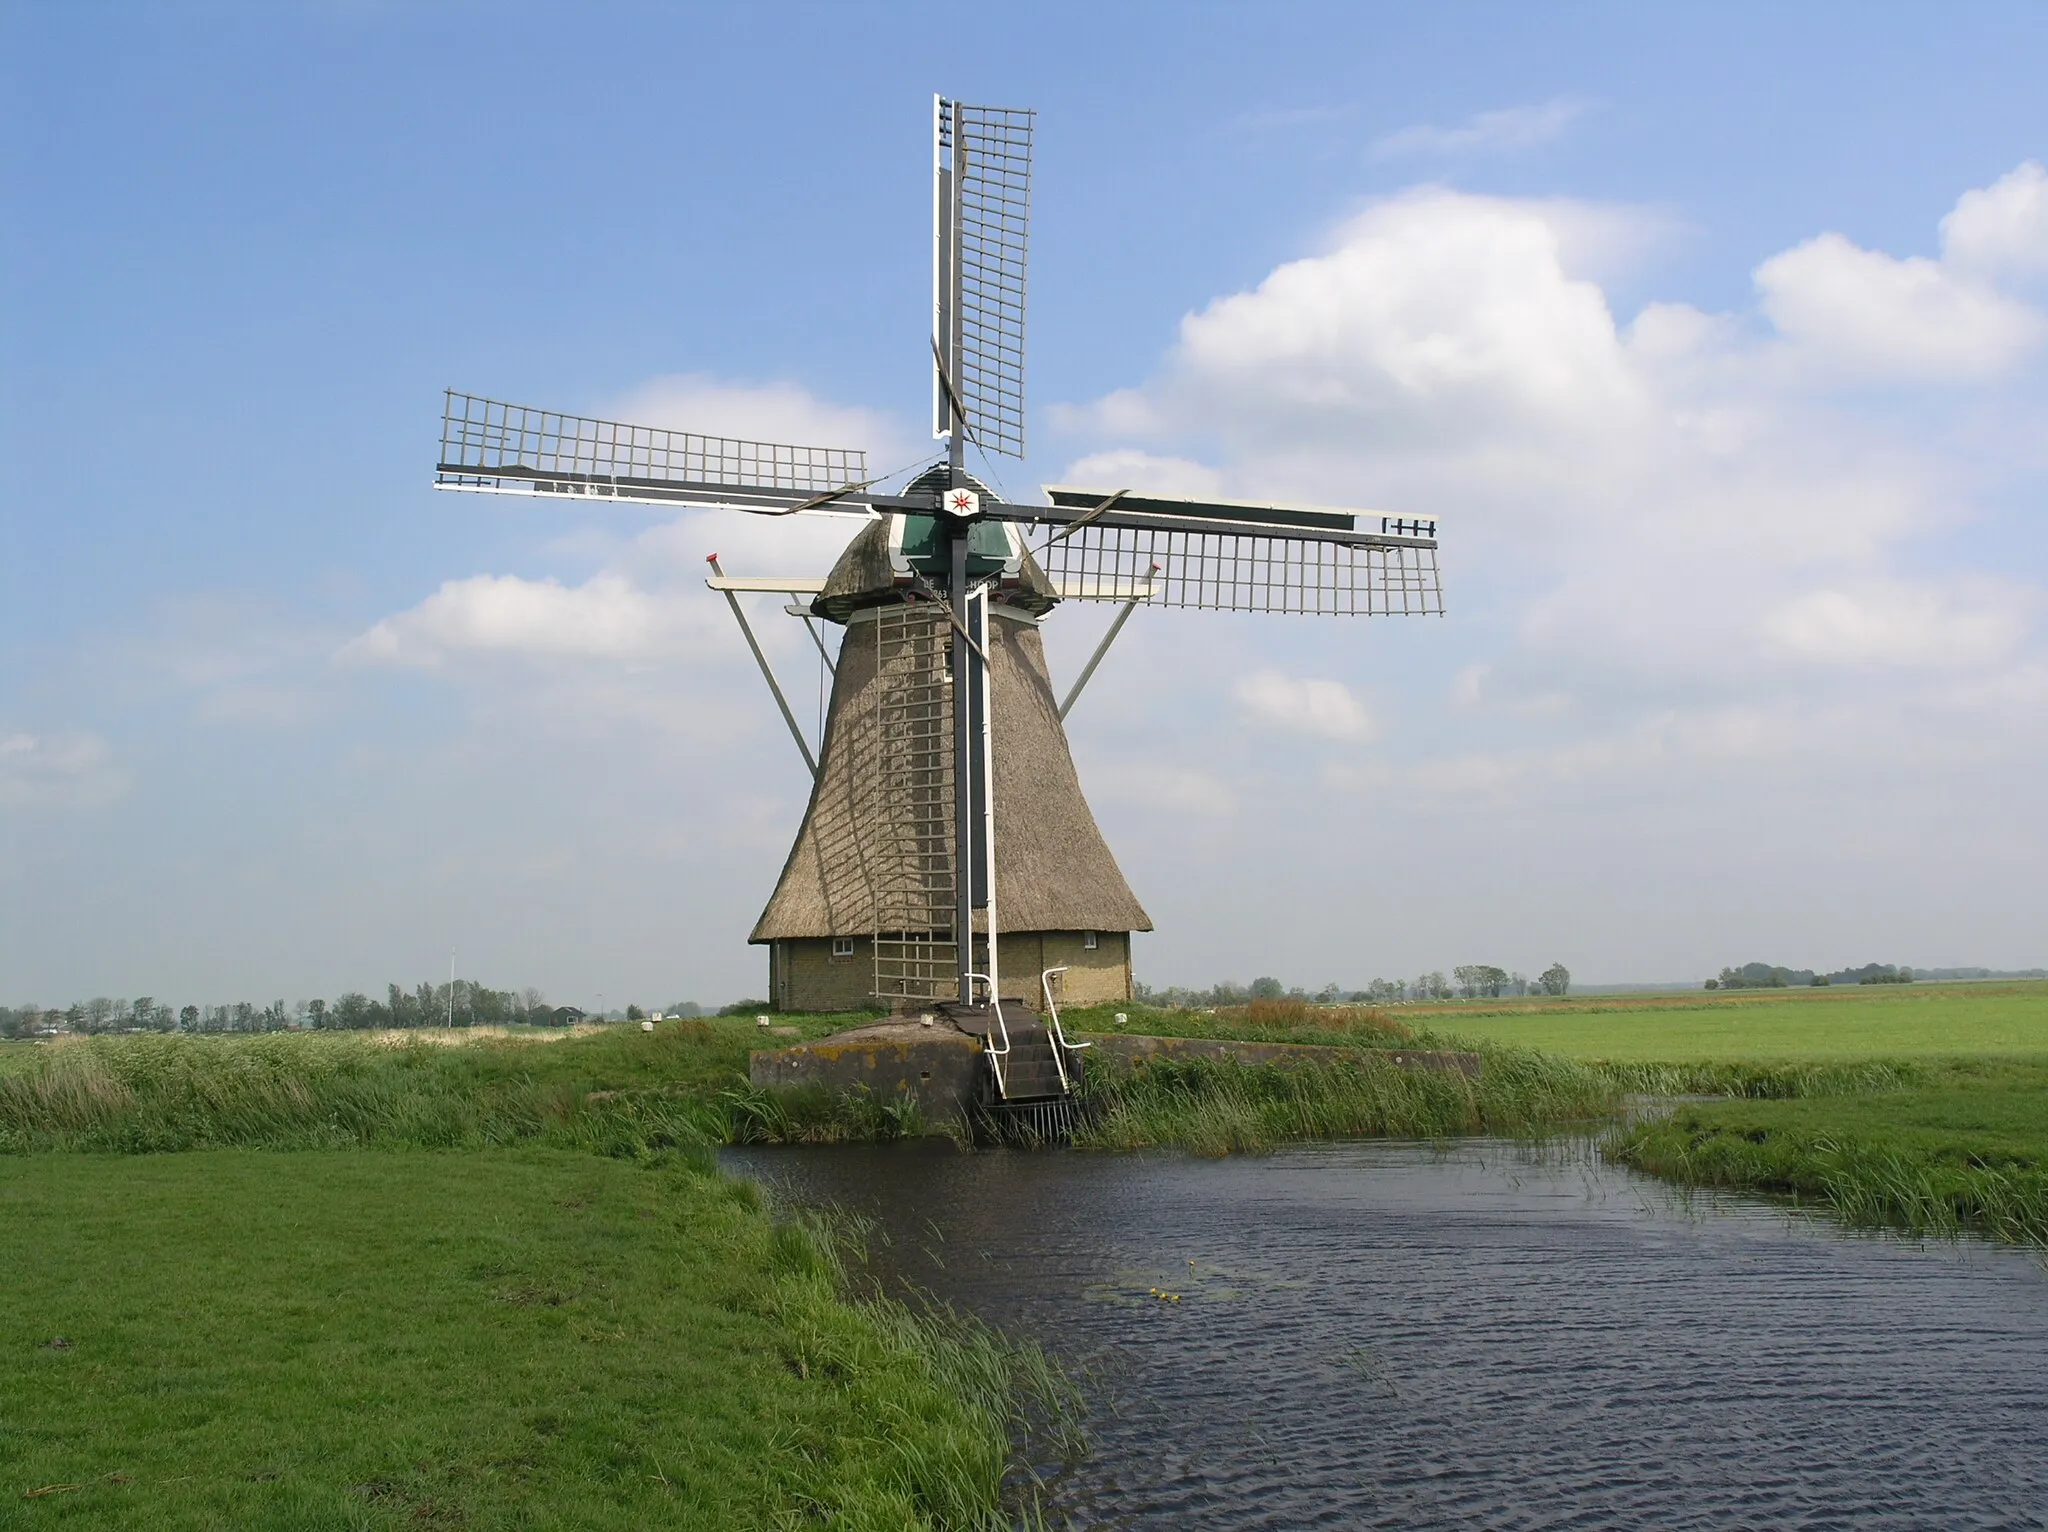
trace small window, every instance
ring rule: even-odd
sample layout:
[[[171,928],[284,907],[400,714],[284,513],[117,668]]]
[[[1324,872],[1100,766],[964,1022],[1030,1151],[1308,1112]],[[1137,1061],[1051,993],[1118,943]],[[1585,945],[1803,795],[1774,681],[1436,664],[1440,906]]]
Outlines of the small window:
[[[832,957],[836,960],[851,959],[854,955],[854,937],[834,937],[832,941]]]
[[[1098,932],[1090,930],[1083,933],[1083,945],[1086,950],[1096,950],[1099,945]]]

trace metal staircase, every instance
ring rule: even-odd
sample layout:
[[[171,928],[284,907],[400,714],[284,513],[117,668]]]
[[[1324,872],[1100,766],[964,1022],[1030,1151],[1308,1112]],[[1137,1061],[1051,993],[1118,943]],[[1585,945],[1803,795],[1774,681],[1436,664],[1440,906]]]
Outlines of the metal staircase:
[[[983,1038],[987,1070],[983,1094],[974,1111],[977,1133],[993,1142],[1038,1145],[1068,1142],[1082,1119],[1082,1050],[1091,1045],[1069,1043],[1061,1027],[1051,981],[1058,968],[1040,976],[1047,1009],[1042,1017],[1019,998],[990,999],[970,1007],[951,1003],[942,1008],[958,1029]]]

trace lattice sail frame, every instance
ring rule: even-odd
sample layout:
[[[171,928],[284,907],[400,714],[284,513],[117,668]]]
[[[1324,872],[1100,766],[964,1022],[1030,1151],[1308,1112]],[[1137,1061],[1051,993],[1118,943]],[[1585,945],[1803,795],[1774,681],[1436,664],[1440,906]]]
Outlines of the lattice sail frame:
[[[935,602],[908,602],[879,608],[868,622],[878,654],[869,769],[854,831],[864,842],[874,901],[874,994],[881,999],[946,999],[958,991],[959,949],[956,938],[955,786],[953,688],[948,659],[951,627],[948,612]]]
[[[1053,536],[1033,550],[1034,558],[1064,600],[1142,601],[1149,606],[1228,611],[1337,616],[1442,615],[1444,609],[1436,549],[1432,543],[1364,544],[1290,536],[1094,524]]]
[[[749,490],[770,491],[769,502],[805,492],[825,493],[868,483],[865,451],[734,439],[579,416],[506,403],[447,390],[436,487],[529,494],[582,495],[652,503],[729,501],[747,506]]]
[[[1031,110],[973,106],[935,97],[934,342],[942,374],[934,382],[934,435],[944,437],[953,431],[953,414],[946,386],[949,379],[960,406],[969,438],[985,450],[1022,458],[1025,448],[1024,396],[1025,328],[1031,154],[1035,114]]]

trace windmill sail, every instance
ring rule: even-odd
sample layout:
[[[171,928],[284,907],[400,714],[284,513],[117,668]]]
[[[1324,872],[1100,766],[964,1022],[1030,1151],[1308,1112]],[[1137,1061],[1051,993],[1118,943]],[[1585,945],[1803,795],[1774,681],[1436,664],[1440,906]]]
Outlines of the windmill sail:
[[[934,435],[949,438],[958,424],[984,450],[1020,457],[1024,454],[1024,335],[1033,111],[968,105],[940,97],[935,101],[934,379]]]
[[[1277,504],[1185,500],[1053,485],[1047,492],[1066,525],[1052,530],[1032,553],[1054,588],[1065,599],[1145,602],[1151,606],[1315,615],[1442,615],[1435,521]]]
[[[822,504],[868,483],[864,451],[751,441],[628,424],[503,403],[449,390],[446,394],[436,488],[536,495],[595,497],[631,502],[724,505],[759,511],[782,512]]]
[[[952,842],[955,801],[951,678],[947,666],[948,625],[945,610],[934,602],[899,604],[875,609],[870,622],[876,651],[876,684],[870,704],[871,771],[862,784],[867,799],[855,822],[871,844],[866,857],[872,879],[874,995],[888,999],[946,997],[956,991],[959,953],[954,926],[958,869]]]

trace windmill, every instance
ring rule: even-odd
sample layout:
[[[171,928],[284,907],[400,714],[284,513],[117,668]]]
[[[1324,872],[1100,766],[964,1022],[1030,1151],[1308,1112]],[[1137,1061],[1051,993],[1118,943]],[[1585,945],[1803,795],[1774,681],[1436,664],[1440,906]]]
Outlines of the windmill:
[[[967,453],[1024,456],[1024,315],[1033,113],[936,99],[934,113],[933,431],[944,456],[894,491],[870,474],[862,451],[730,439],[561,414],[448,392],[436,488],[658,505],[722,506],[766,516],[852,516],[866,523],[823,579],[727,576],[713,554],[710,586],[725,595],[814,782],[805,820],[752,941],[770,946],[774,1002],[791,1010],[882,1003],[937,1014],[984,1040],[994,1104],[1057,1114],[1073,1093],[1079,1056],[1059,1029],[1058,1004],[1129,995],[1128,933],[1149,927],[1081,797],[1063,720],[1136,606],[1343,616],[1441,614],[1435,519],[1264,502],[1196,500],[1107,487],[1049,485],[1044,504],[1009,503],[967,470]],[[737,597],[748,591],[789,596],[833,675],[829,718],[814,756]],[[1064,700],[1055,701],[1036,627],[1062,601],[1112,602],[1122,607]],[[1004,968],[1023,966],[1031,978],[1005,996]],[[844,626],[836,659],[815,624]]]

